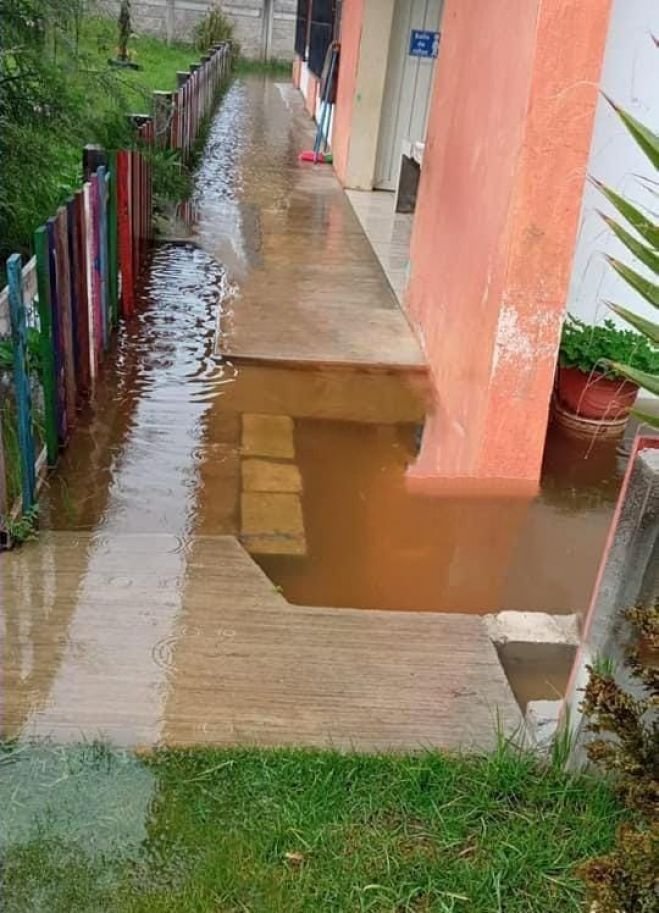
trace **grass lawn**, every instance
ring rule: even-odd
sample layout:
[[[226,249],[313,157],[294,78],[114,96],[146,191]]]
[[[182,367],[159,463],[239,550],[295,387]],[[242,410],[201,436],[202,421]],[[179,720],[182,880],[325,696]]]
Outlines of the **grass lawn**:
[[[137,35],[131,38],[129,48],[134,60],[143,68],[139,71],[111,68],[107,59],[116,57],[117,25],[113,19],[86,16],[83,20],[77,47],[71,35],[61,37],[56,49],[50,43],[44,57],[44,72],[38,76],[39,94],[44,97],[36,112],[26,109],[20,116],[5,117],[0,144],[0,152],[3,163],[3,182],[0,188],[0,261],[16,250],[27,257],[31,252],[33,232],[82,184],[82,147],[88,143],[97,143],[110,149],[129,145],[132,134],[128,125],[127,114],[150,112],[152,91],[175,89],[177,70],[188,70],[190,64],[199,60],[199,53],[187,45],[169,45],[155,38]],[[26,168],[26,155],[31,167]]]
[[[323,913],[329,911],[512,913],[559,913],[581,909],[581,887],[574,873],[575,864],[610,847],[621,811],[607,785],[589,778],[570,776],[505,746],[489,757],[454,757],[431,753],[409,756],[354,756],[320,752],[236,750],[168,750],[138,758],[96,746],[65,749],[13,747],[0,754],[0,848],[5,860],[0,878],[4,913],[247,913]]]

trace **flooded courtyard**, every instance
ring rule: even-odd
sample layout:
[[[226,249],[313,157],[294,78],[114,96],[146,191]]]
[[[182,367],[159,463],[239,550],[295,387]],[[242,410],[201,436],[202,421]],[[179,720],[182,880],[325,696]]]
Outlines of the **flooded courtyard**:
[[[626,460],[625,443],[582,441],[550,427],[539,495],[535,499],[436,497],[410,492],[405,475],[415,459],[428,402],[425,377],[412,342],[400,336],[401,313],[349,205],[330,172],[301,171],[296,156],[309,129],[286,88],[260,76],[234,81],[211,126],[187,223],[173,225],[173,239],[156,247],[134,320],[126,325],[105,365],[95,400],[79,418],[74,438],[43,493],[42,538],[2,558],[4,705],[2,735],[107,736],[120,745],[260,743],[344,744],[367,748],[490,743],[497,709],[511,731],[520,721],[517,703],[560,692],[572,654],[550,656],[548,669],[518,656],[502,657],[513,692],[480,625],[480,616],[505,609],[581,615],[587,607]],[[376,353],[370,365],[365,354],[370,340]],[[400,337],[402,357],[391,347]]]

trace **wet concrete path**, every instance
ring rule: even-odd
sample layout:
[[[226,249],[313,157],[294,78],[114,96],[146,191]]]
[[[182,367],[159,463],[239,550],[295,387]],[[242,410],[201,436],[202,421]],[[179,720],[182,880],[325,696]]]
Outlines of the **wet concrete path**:
[[[286,275],[300,320],[305,299],[324,295],[335,254],[353,249],[373,257],[329,171],[297,167],[296,155],[310,133],[287,88],[257,77],[234,83],[214,120],[197,182],[189,234],[199,246],[168,244],[156,250],[136,320],[122,332],[95,399],[48,487],[42,538],[2,558],[3,670],[2,735],[35,734],[67,739],[105,735],[120,744],[188,743],[331,744],[370,748],[493,744],[496,711],[509,728],[519,721],[516,703],[478,615],[501,608],[571,612],[584,608],[620,476],[615,450],[589,452],[591,477],[573,482],[574,446],[564,440],[549,448],[543,498],[534,503],[413,498],[405,490],[405,468],[414,458],[416,426],[424,417],[420,372],[385,371],[379,341],[363,328],[362,305],[401,316],[375,260],[369,279],[356,267],[354,285],[378,304],[355,303],[353,328],[363,345],[373,339],[376,371],[336,364],[322,368],[217,357],[219,319],[223,352],[260,317],[282,341],[289,329],[275,305]],[[299,238],[301,231],[324,269],[307,271]]]

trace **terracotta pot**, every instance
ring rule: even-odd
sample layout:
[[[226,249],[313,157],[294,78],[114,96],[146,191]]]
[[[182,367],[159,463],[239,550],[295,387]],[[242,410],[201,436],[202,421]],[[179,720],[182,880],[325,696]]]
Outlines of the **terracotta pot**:
[[[628,416],[638,394],[638,386],[630,381],[607,377],[599,372],[584,373],[577,368],[560,368],[558,372],[558,383],[557,390],[558,398],[562,406],[574,414],[603,422],[619,423]]]

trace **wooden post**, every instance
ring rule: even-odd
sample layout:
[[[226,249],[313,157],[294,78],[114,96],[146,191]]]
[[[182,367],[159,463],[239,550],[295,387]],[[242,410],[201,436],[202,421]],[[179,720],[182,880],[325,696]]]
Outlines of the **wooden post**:
[[[53,467],[57,461],[59,447],[58,442],[55,365],[48,242],[48,236],[46,227],[42,226],[35,231],[34,242],[36,261],[38,300],[38,308],[40,327],[40,350],[44,404],[45,439],[48,465]]]
[[[121,313],[126,318],[131,316],[134,312],[134,280],[132,242],[132,222],[130,188],[131,183],[130,166],[130,151],[120,149],[117,153],[117,188],[118,246],[120,277]]]
[[[5,458],[4,452],[3,433],[2,421],[0,419],[0,550],[9,546],[8,535],[6,528],[6,522],[8,515],[8,505]]]
[[[84,230],[83,235],[85,251],[86,282],[89,367],[92,388],[94,386],[98,371],[98,362],[95,342],[96,336],[95,330],[94,291],[94,276],[93,269],[94,255],[93,210],[91,195],[91,185],[88,180],[82,187]]]
[[[68,223],[67,212],[64,207],[59,207],[55,221],[56,262],[58,291],[58,301],[63,361],[66,408],[66,417],[67,433],[75,426],[76,415],[76,393],[71,292],[71,275],[69,262],[68,241]]]
[[[50,286],[51,320],[54,360],[55,386],[55,401],[56,407],[58,440],[60,445],[65,444],[67,437],[67,415],[64,373],[64,360],[62,336],[63,332],[59,302],[60,296],[60,286],[57,265],[57,242],[56,219],[51,217],[47,220],[46,227],[48,242],[48,266]]]
[[[106,152],[101,146],[93,144],[87,144],[83,149],[83,177],[85,181],[89,180],[92,174],[96,172],[99,167],[103,166],[107,167],[108,161],[108,157]]]
[[[108,227],[107,210],[108,190],[107,169],[102,166],[97,169],[99,210],[99,264],[101,292],[102,336],[103,350],[107,351],[110,343],[111,323],[108,282]]]
[[[159,148],[170,148],[171,140],[171,123],[172,93],[163,91],[153,91],[153,104],[156,146]]]
[[[108,287],[111,322],[112,326],[116,326],[118,319],[118,245],[117,222],[117,179],[116,152],[110,152],[109,157],[109,168],[108,173],[109,177],[108,200]]]
[[[91,176],[90,185],[91,220],[93,249],[92,266],[92,283],[94,343],[97,364],[99,363],[103,345],[104,332],[103,327],[103,314],[101,268],[100,202],[99,178],[97,172]]]
[[[67,220],[66,224],[67,238],[67,263],[69,271],[71,311],[72,349],[75,382],[77,396],[82,395],[81,374],[82,370],[81,361],[81,355],[79,343],[79,332],[78,311],[79,307],[77,278],[78,274],[75,204],[73,198],[69,198],[66,205]]]
[[[77,344],[80,355],[79,374],[79,383],[85,396],[90,396],[92,384],[89,345],[89,310],[87,272],[87,254],[84,191],[78,191],[74,198],[74,216],[76,227],[76,256],[77,270],[75,278],[77,291]]]
[[[27,331],[26,316],[23,295],[22,265],[20,255],[12,254],[7,262],[7,272],[13,352],[13,370],[17,415],[18,437],[20,453],[22,512],[27,513],[33,506],[36,487],[35,462],[35,455],[32,422],[32,408],[30,382],[27,357]]]

